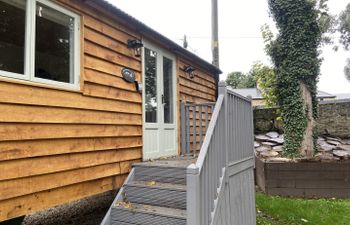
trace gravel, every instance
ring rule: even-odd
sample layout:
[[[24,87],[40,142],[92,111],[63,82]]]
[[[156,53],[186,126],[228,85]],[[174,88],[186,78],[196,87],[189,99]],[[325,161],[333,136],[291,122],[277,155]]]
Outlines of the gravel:
[[[73,202],[38,212],[32,215],[26,216],[22,224],[23,225],[99,225],[104,217],[110,206],[117,192],[115,191],[110,191],[105,193],[97,195]]]

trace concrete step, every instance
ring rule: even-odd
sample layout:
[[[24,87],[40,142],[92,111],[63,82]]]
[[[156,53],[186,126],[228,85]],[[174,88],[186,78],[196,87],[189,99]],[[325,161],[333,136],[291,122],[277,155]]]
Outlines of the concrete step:
[[[112,207],[111,214],[111,225],[186,225],[186,211],[184,210],[153,206],[149,205],[137,204],[134,203],[128,204],[122,202],[118,202]]]
[[[177,184],[161,183],[154,181],[133,181],[124,185],[124,192],[123,196],[125,201],[128,201],[133,203],[153,205],[156,206],[172,208],[181,209],[186,209],[186,186],[181,184]]]

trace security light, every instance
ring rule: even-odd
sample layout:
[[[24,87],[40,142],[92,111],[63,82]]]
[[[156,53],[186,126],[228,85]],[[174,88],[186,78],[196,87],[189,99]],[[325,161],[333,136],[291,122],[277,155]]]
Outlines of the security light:
[[[141,55],[141,50],[143,46],[143,43],[139,40],[133,40],[129,39],[127,43],[128,48],[134,49],[134,53],[136,57],[140,57]]]
[[[190,78],[194,78],[194,74],[195,76],[194,72],[196,69],[194,67],[190,66],[185,66],[183,70],[188,74],[189,74]]]

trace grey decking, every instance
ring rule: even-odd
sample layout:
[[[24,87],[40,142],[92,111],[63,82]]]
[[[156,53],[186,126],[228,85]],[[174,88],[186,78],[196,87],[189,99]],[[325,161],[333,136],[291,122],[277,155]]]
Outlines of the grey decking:
[[[189,164],[195,162],[195,158],[191,157],[178,157],[174,158],[153,161],[151,162],[137,163],[133,165],[132,172],[117,197],[110,210],[110,214],[106,216],[102,224],[105,225],[149,225],[185,225],[186,223],[187,189],[186,184],[186,169]]]

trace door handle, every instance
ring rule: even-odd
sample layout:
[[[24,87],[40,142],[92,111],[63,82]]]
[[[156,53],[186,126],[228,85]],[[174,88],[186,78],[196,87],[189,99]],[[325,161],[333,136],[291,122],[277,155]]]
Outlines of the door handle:
[[[161,97],[162,101],[162,104],[166,103],[165,102],[164,94],[163,93]]]

